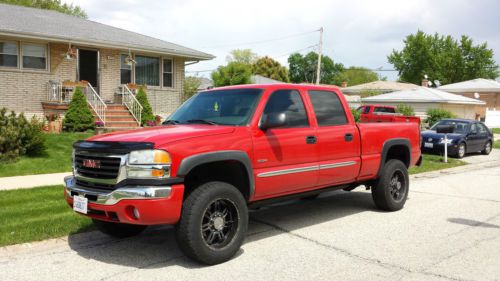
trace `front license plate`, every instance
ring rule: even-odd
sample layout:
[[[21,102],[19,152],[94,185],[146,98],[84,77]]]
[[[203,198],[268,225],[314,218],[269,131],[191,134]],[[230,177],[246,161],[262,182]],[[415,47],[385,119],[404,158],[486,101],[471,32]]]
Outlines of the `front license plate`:
[[[80,213],[87,214],[88,209],[87,207],[88,203],[88,199],[84,197],[80,196],[74,196],[73,199],[73,210]]]
[[[424,142],[424,147],[427,148],[433,148],[434,146],[434,144],[430,142],[426,142],[425,144]]]

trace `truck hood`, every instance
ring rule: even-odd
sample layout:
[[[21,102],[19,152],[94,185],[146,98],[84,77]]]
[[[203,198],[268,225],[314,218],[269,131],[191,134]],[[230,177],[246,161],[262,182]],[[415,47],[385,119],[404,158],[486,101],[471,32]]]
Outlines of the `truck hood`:
[[[150,142],[155,143],[155,146],[171,142],[193,138],[222,134],[228,134],[233,132],[235,128],[231,126],[205,125],[194,124],[192,125],[172,125],[140,129],[136,130],[114,132],[112,133],[94,136],[88,139],[90,141],[102,141],[125,142]]]

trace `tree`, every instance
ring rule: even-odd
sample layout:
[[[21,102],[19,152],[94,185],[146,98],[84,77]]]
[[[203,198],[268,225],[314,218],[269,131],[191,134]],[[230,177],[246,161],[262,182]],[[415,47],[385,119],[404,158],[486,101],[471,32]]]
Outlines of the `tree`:
[[[318,54],[314,52],[310,52],[304,56],[299,53],[295,53],[289,56],[288,60],[289,66],[289,73],[290,81],[294,83],[313,83],[316,81],[316,77],[318,58]],[[335,63],[329,56],[322,56],[321,65],[321,72],[320,83],[325,84],[338,84],[336,77],[340,72],[344,70],[344,66],[339,63]]]
[[[498,70],[498,66],[493,58],[493,50],[488,48],[486,42],[475,46],[472,39],[463,35],[459,41],[450,36],[443,36],[436,33],[435,35],[426,34],[422,31],[419,31],[415,34],[408,35],[404,41],[405,45],[401,51],[393,50],[391,54],[388,56],[388,60],[398,71],[402,81],[419,84],[426,74],[430,81],[439,80],[441,84],[445,84],[454,83],[479,78],[496,79],[500,74]]]
[[[211,75],[213,82],[214,86],[217,87],[230,85],[251,84],[251,74],[252,76],[251,65],[239,62],[231,62],[224,66],[219,66]]]
[[[429,108],[426,113],[428,117],[425,121],[429,126],[431,126],[443,119],[450,118],[454,118],[455,116],[453,113],[447,110],[439,108]]]
[[[228,63],[233,62],[235,62],[247,64],[253,64],[258,58],[257,54],[253,53],[251,49],[235,49],[230,52],[230,53],[226,58],[226,59]]]
[[[267,56],[258,59],[252,66],[252,73],[254,74],[263,76],[272,79],[284,82],[289,82],[288,70],[277,61]]]
[[[198,89],[199,88],[201,84],[201,80],[199,77],[189,76],[185,78],[184,84],[184,88],[183,101],[185,101],[187,100],[196,93],[197,93]]]
[[[82,132],[94,128],[95,124],[94,117],[87,103],[87,99],[80,88],[76,88],[73,94],[73,96],[67,111],[64,116],[63,122],[63,126],[66,130],[71,131]]]
[[[146,125],[149,121],[153,121],[155,120],[155,116],[153,114],[152,109],[148,100],[146,92],[142,86],[138,91],[136,95],[136,98],[138,102],[142,105],[143,109],[141,113],[141,123],[142,125]]]
[[[348,86],[353,86],[357,85],[371,82],[379,80],[378,74],[366,68],[362,67],[351,66],[339,73],[335,79],[338,83],[347,82]],[[339,85],[341,84],[336,84]]]
[[[76,5],[71,4],[61,3],[61,0],[0,0],[0,3],[3,3],[35,8],[51,10],[86,19],[88,17],[85,11],[80,7]]]

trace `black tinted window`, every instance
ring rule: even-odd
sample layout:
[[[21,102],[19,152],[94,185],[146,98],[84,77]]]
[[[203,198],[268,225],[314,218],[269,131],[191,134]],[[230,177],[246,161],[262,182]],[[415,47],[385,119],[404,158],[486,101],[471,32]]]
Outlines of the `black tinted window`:
[[[315,113],[319,126],[323,126],[340,125],[347,124],[347,120],[345,112],[343,107],[336,93],[325,91],[309,91],[309,96],[313,105]]]
[[[278,90],[271,95],[264,110],[263,117],[262,119],[265,120],[267,114],[274,113],[282,113],[282,112],[286,114],[286,127],[305,127],[309,125],[304,105],[300,96],[299,92],[292,90]]]
[[[482,124],[478,124],[479,130],[480,133],[482,134],[486,134],[488,133],[488,129]]]
[[[366,106],[364,112],[366,114],[368,114],[370,111],[371,106],[370,108],[370,106]]]

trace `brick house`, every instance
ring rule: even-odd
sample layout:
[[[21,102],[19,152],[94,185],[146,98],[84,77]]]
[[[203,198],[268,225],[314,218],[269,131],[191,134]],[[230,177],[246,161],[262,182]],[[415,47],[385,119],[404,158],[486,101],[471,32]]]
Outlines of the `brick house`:
[[[155,114],[162,115],[169,114],[180,105],[184,79],[185,65],[200,61],[214,59],[212,55],[158,39],[91,21],[52,11],[0,4],[0,108],[5,107],[18,113],[23,112],[28,116],[57,112],[64,113],[75,87],[82,87],[95,114],[112,127],[125,127],[134,120],[125,116],[129,115],[137,119],[137,106],[133,97],[135,85],[146,85],[149,100]]]

